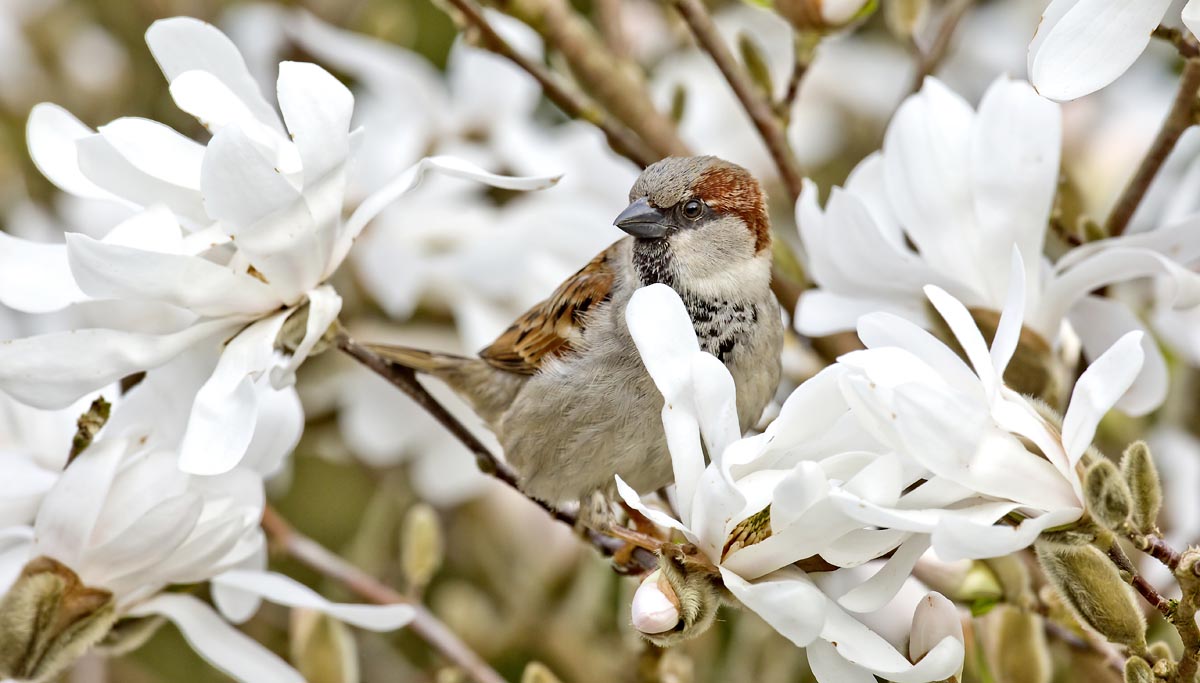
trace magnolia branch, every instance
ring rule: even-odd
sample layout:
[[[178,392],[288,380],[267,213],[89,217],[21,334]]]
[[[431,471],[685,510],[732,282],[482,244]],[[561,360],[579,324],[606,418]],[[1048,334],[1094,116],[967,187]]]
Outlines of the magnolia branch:
[[[477,465],[481,471],[504,483],[540,507],[556,520],[573,528],[579,523],[577,515],[527,495],[521,490],[519,476],[504,462],[497,457],[421,385],[412,369],[390,362],[366,346],[355,341],[339,325],[333,337],[336,347],[402,391],[435,419],[475,456]],[[585,529],[586,538],[603,556],[618,556],[633,566],[618,568],[624,570],[650,570],[657,567],[657,559],[645,547],[627,548],[615,534],[604,534],[592,529]]]
[[[727,81],[757,129],[778,169],[789,196],[790,202],[794,204],[801,192],[803,176],[798,162],[787,140],[785,131],[776,115],[774,105],[756,90],[751,80],[719,33],[707,10],[701,0],[675,0],[673,4],[689,27],[699,44],[711,57]]]
[[[1130,584],[1148,603],[1158,611],[1169,621],[1174,622],[1174,609],[1169,601],[1160,595],[1157,591],[1145,578],[1138,574],[1135,567],[1117,542],[1114,539],[1107,552],[1108,556],[1120,571],[1128,575]]]
[[[273,547],[324,576],[340,583],[359,597],[376,604],[405,604],[413,607],[415,616],[408,627],[444,657],[464,671],[475,683],[506,683],[503,678],[423,605],[410,599],[356,567],[296,530],[269,505],[263,512],[262,527],[270,538]]]
[[[566,86],[542,64],[523,55],[502,37],[489,22],[479,6],[472,0],[446,0],[459,12],[464,23],[477,31],[481,39],[481,46],[511,61],[529,74],[538,82],[547,98],[569,116],[589,122],[601,130],[610,146],[615,151],[643,168],[657,160],[660,156],[628,128],[613,120],[604,109],[580,93]]]
[[[944,59],[949,49],[953,35],[962,19],[972,4],[974,0],[957,0],[946,10],[944,18],[929,48],[925,50],[920,49],[914,41],[913,45],[917,56],[917,67],[909,92],[916,92],[920,90],[926,77],[932,75]]]
[[[1177,94],[1164,122],[1137,171],[1115,204],[1105,223],[1105,235],[1113,237],[1122,235],[1162,166],[1184,132],[1196,122],[1197,107],[1196,102],[1200,84],[1200,58],[1192,58],[1185,61]]]

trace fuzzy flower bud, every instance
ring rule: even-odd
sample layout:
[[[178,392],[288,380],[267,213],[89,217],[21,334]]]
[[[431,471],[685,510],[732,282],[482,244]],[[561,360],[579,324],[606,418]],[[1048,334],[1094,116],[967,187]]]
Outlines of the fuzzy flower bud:
[[[71,569],[49,557],[39,557],[29,562],[0,604],[0,678],[12,678],[25,681],[48,681],[64,670],[108,633],[116,619],[113,595],[108,591],[86,587]]]
[[[443,548],[442,533],[436,511],[431,506],[421,503],[411,508],[405,516],[401,541],[402,564],[405,576],[410,586],[418,590],[427,586],[440,567],[443,559]]]
[[[1094,546],[1063,546],[1047,543],[1040,543],[1036,546],[1039,559],[1046,573],[1061,595],[1083,623],[1089,626],[1110,641],[1127,646],[1136,651],[1146,648],[1144,617],[1130,589],[1122,580],[1117,568]]]
[[[315,610],[295,609],[291,613],[290,636],[290,652],[292,661],[308,683],[355,683],[360,680],[357,648],[353,635],[344,623]]]
[[[1111,529],[1117,529],[1128,520],[1133,504],[1131,493],[1116,465],[1107,459],[1099,459],[1087,471],[1084,483],[1084,491],[1089,511],[1098,522]]]
[[[1152,533],[1156,528],[1157,518],[1162,502],[1162,494],[1159,476],[1148,446],[1143,442],[1139,441],[1130,445],[1123,454],[1120,467],[1132,498],[1132,511],[1134,524],[1144,533]]]
[[[669,582],[664,578],[661,570],[655,570],[645,578],[635,593],[632,603],[632,620],[635,628],[645,634],[659,634],[675,629],[680,619],[679,600]]]
[[[990,616],[990,636],[988,644],[988,659],[992,673],[997,683],[1050,683],[1052,670],[1042,619],[1038,614],[1009,605],[1000,605]]]
[[[1125,683],[1155,683],[1155,676],[1149,664],[1141,656],[1131,656],[1126,660],[1124,671],[1124,679]]]
[[[531,661],[525,668],[520,679],[522,683],[561,683],[559,678],[545,665],[537,661]]]

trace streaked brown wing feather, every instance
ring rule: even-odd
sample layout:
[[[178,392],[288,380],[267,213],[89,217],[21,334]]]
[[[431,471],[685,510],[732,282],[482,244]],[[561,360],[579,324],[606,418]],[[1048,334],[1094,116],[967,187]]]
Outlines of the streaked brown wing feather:
[[[614,280],[615,244],[600,254],[557,288],[550,297],[536,305],[519,318],[489,346],[479,353],[480,357],[498,369],[520,374],[534,374],[546,360],[570,353],[580,343],[587,317],[586,313],[594,306],[610,298]]]

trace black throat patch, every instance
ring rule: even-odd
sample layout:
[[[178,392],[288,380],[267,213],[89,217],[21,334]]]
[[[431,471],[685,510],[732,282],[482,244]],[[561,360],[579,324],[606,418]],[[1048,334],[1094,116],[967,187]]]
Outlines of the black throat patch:
[[[642,286],[661,283],[676,289],[676,282],[672,267],[672,254],[666,239],[635,239],[632,252],[632,262]]]

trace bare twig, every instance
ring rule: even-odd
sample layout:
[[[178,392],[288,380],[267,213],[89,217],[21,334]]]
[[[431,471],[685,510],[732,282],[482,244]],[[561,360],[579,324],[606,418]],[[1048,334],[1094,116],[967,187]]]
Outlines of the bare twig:
[[[622,58],[628,58],[630,54],[630,46],[623,27],[623,0],[597,0],[595,3],[596,21],[606,44],[613,53]]]
[[[1165,566],[1173,571],[1180,565],[1181,554],[1168,545],[1161,537],[1150,535],[1135,535],[1130,536],[1131,540],[1138,549],[1160,562]]]
[[[776,115],[772,104],[756,90],[751,80],[721,36],[701,0],[674,0],[673,4],[688,25],[700,46],[709,54],[727,81],[754,124],[779,170],[792,204],[799,198],[802,186],[802,171],[787,140],[784,129]]]
[[[477,31],[482,40],[482,47],[508,59],[531,75],[541,86],[546,97],[570,117],[581,119],[593,124],[602,131],[611,147],[618,153],[644,168],[658,159],[660,155],[650,148],[629,129],[614,120],[599,106],[584,95],[565,85],[542,64],[523,55],[510,44],[495,30],[474,0],[446,0],[459,11],[464,22]]]
[[[356,567],[296,530],[269,505],[264,511],[262,526],[275,548],[326,577],[337,581],[359,597],[376,604],[407,604],[415,610],[415,617],[408,627],[444,657],[458,667],[477,683],[505,683],[504,679],[442,622],[422,605],[415,602]]]
[[[1118,236],[1124,232],[1152,182],[1183,133],[1196,122],[1196,106],[1197,94],[1200,89],[1200,59],[1194,58],[1186,60],[1180,80],[1178,92],[1163,124],[1137,171],[1114,206],[1105,224],[1105,235]]]
[[[1106,553],[1119,570],[1129,575],[1130,579],[1130,585],[1153,607],[1158,611],[1169,621],[1174,621],[1174,609],[1170,601],[1160,595],[1152,585],[1143,577],[1137,573],[1136,569],[1118,543],[1114,540]]]
[[[527,23],[542,35],[548,46],[558,51],[565,59],[572,73],[586,91],[614,117],[634,131],[657,156],[689,156],[690,152],[678,135],[673,120],[655,107],[648,90],[644,74],[639,66],[613,52],[589,21],[575,10],[567,0],[487,0],[489,4]]]
[[[441,424],[473,454],[480,469],[520,493],[547,512],[555,520],[572,527],[576,526],[578,519],[576,514],[556,508],[548,503],[529,496],[521,490],[519,476],[508,465],[498,458],[421,385],[412,369],[393,363],[351,338],[344,330],[339,328],[335,335],[335,345],[342,351],[395,386],[411,398]],[[623,548],[621,540],[588,528],[585,532],[588,541],[604,556],[612,556]],[[657,559],[650,553],[640,548],[629,554],[634,566],[618,568],[624,570],[649,570],[657,567]]]
[[[957,0],[945,11],[945,16],[931,44],[927,50],[921,50],[914,41],[914,49],[917,54],[917,68],[909,92],[916,92],[920,90],[926,77],[933,74],[944,59],[949,49],[955,31],[961,20],[972,5],[974,0]]]
[[[1182,57],[1186,59],[1200,57],[1200,45],[1197,44],[1194,39],[1189,38],[1184,32],[1177,28],[1160,25],[1152,33],[1153,37],[1163,40],[1173,45]]]

